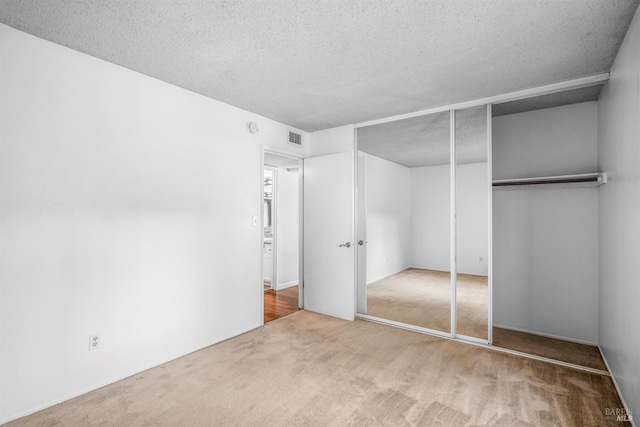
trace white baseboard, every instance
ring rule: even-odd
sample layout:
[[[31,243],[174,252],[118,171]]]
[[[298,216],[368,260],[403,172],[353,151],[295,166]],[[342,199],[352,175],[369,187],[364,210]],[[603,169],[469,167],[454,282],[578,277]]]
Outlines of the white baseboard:
[[[607,369],[609,372],[615,388],[617,392],[623,406],[625,410],[633,416],[634,414],[629,411],[629,407],[626,402],[620,388],[616,380],[616,378],[601,348],[598,344],[598,349]],[[630,420],[631,427],[636,427],[635,421],[635,417]]]
[[[429,267],[412,266],[407,268],[412,268],[422,270],[436,271],[437,272],[450,273],[449,269],[445,270],[437,269]],[[457,271],[457,274],[482,277],[487,277],[489,273],[480,273],[476,272],[472,273],[461,271]]]
[[[384,276],[376,279],[372,281],[368,281],[367,284],[368,285],[387,278],[406,270],[415,267],[405,267]]]
[[[281,290],[298,285],[298,281],[296,280],[288,282],[285,283],[279,284],[278,284],[275,290]]]
[[[410,269],[426,270],[440,272],[446,273],[450,273],[450,270],[443,270],[429,267],[417,266],[409,266],[411,267],[407,267],[407,269],[412,268]]]
[[[145,371],[170,362],[182,357],[226,340],[243,334],[259,327],[263,325],[255,325],[210,343],[185,352],[174,355],[168,358],[153,362],[145,367],[96,384],[65,396],[34,407],[30,409],[9,416],[0,420],[1,425],[32,414],[48,408],[63,402],[87,393],[130,377],[141,373]]]
[[[508,330],[516,331],[549,338],[557,339],[565,341],[597,347],[599,345],[593,342],[565,337],[556,335],[543,333],[534,331],[502,325],[496,324],[494,322],[493,326],[496,327]]]
[[[367,281],[367,285],[387,278],[399,273],[408,269],[413,269],[433,271],[447,273],[451,272],[448,270],[442,270],[426,267],[413,266],[409,266],[403,268],[399,270],[372,281]],[[483,277],[488,276],[485,274],[483,275],[481,274],[458,272],[460,274]]]

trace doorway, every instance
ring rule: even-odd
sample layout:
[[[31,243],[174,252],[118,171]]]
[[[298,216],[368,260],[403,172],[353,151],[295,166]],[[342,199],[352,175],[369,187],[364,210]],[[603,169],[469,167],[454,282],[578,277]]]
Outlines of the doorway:
[[[302,307],[301,292],[301,227],[301,172],[302,168],[301,159],[266,150],[263,157],[262,182],[262,219],[263,231],[262,248],[263,264],[262,285],[264,298],[263,311],[265,323],[293,313]]]

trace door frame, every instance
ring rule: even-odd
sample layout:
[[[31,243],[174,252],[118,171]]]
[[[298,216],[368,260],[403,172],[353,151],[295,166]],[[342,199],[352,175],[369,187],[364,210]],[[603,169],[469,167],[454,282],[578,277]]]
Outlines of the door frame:
[[[271,211],[271,230],[272,238],[271,245],[272,255],[271,268],[272,272],[271,277],[271,289],[276,291],[277,285],[277,240],[275,231],[277,226],[276,212],[277,206],[277,168],[269,166],[263,165],[263,181],[264,179],[264,171],[271,171],[272,175],[272,192],[270,209]],[[263,216],[261,221],[264,234],[264,207],[263,205],[262,214]],[[262,278],[264,283],[264,252],[263,255],[263,269]],[[263,198],[264,200],[264,193]]]
[[[304,166],[303,157],[298,154],[276,147],[263,144],[261,148],[260,181],[260,229],[261,227],[260,238],[261,257],[264,261],[264,209],[263,207],[264,199],[264,190],[263,186],[265,163],[265,152],[292,159],[297,160],[298,164],[298,185],[299,189],[298,212],[298,290],[299,298],[298,305],[301,310],[304,306],[303,290],[304,286],[304,278],[303,274],[304,270],[304,237],[303,233],[304,220],[303,216],[304,212],[304,191],[303,184]],[[277,216],[274,212],[272,225],[273,233],[272,243],[273,259],[272,290],[277,284],[277,237],[275,232],[275,228],[277,223]],[[262,260],[260,271],[260,291],[264,294],[264,262]],[[276,181],[274,176],[273,198],[272,204],[274,211],[277,203],[275,199],[277,190]],[[262,324],[264,324],[264,295],[261,303],[262,311]]]

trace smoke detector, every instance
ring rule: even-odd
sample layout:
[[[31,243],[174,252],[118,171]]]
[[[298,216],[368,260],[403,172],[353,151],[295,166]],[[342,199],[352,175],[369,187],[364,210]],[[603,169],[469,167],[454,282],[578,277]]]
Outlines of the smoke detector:
[[[246,127],[249,133],[250,132],[251,134],[255,134],[259,132],[259,126],[257,123],[253,122],[247,122]]]

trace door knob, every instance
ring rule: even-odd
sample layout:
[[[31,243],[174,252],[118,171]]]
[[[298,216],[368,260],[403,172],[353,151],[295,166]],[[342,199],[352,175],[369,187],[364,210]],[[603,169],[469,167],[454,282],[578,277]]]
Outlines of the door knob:
[[[363,246],[365,242],[363,240],[359,240],[358,243],[358,245]]]
[[[349,248],[351,247],[351,243],[349,242],[345,242],[347,243],[341,244],[340,243],[339,247],[345,247]]]

